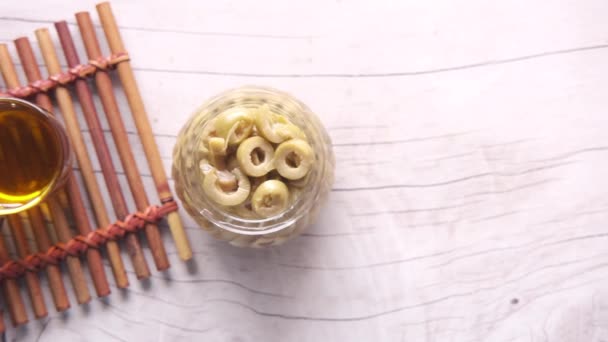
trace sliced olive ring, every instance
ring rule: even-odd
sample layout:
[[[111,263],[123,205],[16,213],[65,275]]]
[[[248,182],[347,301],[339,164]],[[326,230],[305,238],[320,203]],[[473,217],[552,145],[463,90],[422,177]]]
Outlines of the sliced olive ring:
[[[220,187],[220,188],[226,192],[231,192],[236,190],[238,186],[238,182],[236,176],[232,173],[228,171],[224,170],[216,170],[213,166],[209,164],[208,160],[202,159],[199,164],[201,170],[204,176],[206,176],[215,171],[217,178],[217,183]],[[251,190],[251,184],[250,187]]]
[[[239,146],[236,153],[237,161],[241,169],[248,175],[254,177],[259,177],[263,176],[273,169],[274,149],[270,143],[263,138],[258,136],[251,137],[242,142]]]
[[[284,211],[287,207],[289,200],[289,191],[285,183],[277,180],[268,180],[259,185],[252,196],[251,202],[253,211],[260,216],[265,218],[274,216]]]
[[[214,169],[210,171],[205,175],[203,183],[203,189],[209,198],[218,204],[226,206],[233,206],[238,205],[246,201],[250,193],[250,183],[248,178],[242,171],[237,168],[229,172],[234,175],[237,182],[237,186],[236,190],[230,191],[225,191],[226,183],[228,179],[221,180],[219,176],[226,176],[219,173],[220,171]]]
[[[230,145],[238,144],[247,138],[252,134],[254,123],[253,115],[248,111],[241,109],[231,110],[222,113],[216,117],[215,126],[218,136],[225,139],[227,144]]]
[[[314,160],[314,153],[310,145],[306,141],[299,139],[292,139],[280,144],[275,151],[275,155],[274,166],[280,175],[290,180],[294,180],[302,178],[307,175],[311,168]]]

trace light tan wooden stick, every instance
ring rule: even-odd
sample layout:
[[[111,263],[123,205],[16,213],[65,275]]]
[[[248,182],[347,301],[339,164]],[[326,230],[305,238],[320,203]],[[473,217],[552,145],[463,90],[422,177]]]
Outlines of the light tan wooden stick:
[[[25,273],[25,281],[33,310],[36,318],[42,318],[47,316],[48,314],[47,308],[45,303],[38,275],[34,272],[29,271]],[[14,244],[19,258],[24,259],[31,254],[31,252],[25,233],[23,224],[19,215],[12,215],[8,217],[8,224],[14,240]]]
[[[151,171],[161,201],[173,198],[168,183],[158,148],[155,141],[154,137],[141,96],[139,92],[131,66],[128,60],[117,65],[117,70],[138,130],[139,134]],[[126,52],[113,14],[109,2],[104,2],[97,5],[97,9],[110,49],[113,54]],[[178,213],[174,212],[167,216],[170,229],[177,248],[178,253],[181,259],[188,260],[192,257],[192,251],[182,223]]]
[[[24,324],[28,322],[27,312],[22,298],[17,281],[14,279],[6,279],[2,281],[2,290],[5,302],[13,325],[16,326]],[[0,233],[0,263],[4,264],[10,261],[10,259],[3,236]]]

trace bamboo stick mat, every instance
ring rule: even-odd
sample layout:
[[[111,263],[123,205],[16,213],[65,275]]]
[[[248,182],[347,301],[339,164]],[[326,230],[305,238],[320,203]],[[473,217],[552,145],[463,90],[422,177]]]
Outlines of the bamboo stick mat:
[[[0,236],[0,286],[11,323],[16,327],[30,321],[18,284],[24,284],[34,317],[38,319],[48,315],[47,300],[42,293],[39,272],[45,271],[53,305],[57,311],[66,311],[71,306],[61,272],[64,263],[78,304],[90,302],[92,294],[81,264],[87,263],[95,295],[102,297],[110,295],[108,277],[103,266],[101,250],[105,250],[117,288],[127,288],[129,284],[118,241],[124,239],[124,245],[138,279],[145,279],[151,275],[150,263],[159,271],[167,270],[170,266],[158,225],[160,219],[166,219],[181,260],[189,260],[193,255],[174,201],[140,93],[110,5],[105,2],[97,5],[97,11],[110,51],[106,53],[102,51],[91,16],[87,11],[75,14],[80,38],[70,32],[66,21],[58,21],[53,25],[59,41],[53,41],[51,30],[43,27],[35,31],[37,47],[26,37],[14,39],[17,57],[10,55],[7,44],[0,44],[0,70],[6,86],[6,90],[0,90],[0,96],[27,99],[63,119],[84,184],[82,189],[74,175],[70,175],[65,186],[40,205],[20,214],[7,216],[5,230]],[[128,138],[123,118],[132,114],[161,203],[152,206],[140,176],[141,166],[137,164]],[[115,145],[129,185],[128,189],[121,188],[108,143]],[[121,90],[127,98],[129,110],[120,112],[111,73],[117,73]],[[99,185],[91,165],[94,157],[98,158],[106,187]],[[96,156],[89,155],[81,132],[86,129],[90,132]],[[107,119],[112,135],[112,141],[106,141],[100,122],[102,115]],[[79,102],[87,127],[80,127],[74,101]],[[146,260],[141,242],[142,237],[146,239],[153,261]],[[74,39],[82,39],[87,56],[79,56]],[[35,48],[40,50],[46,70],[41,70],[35,58]],[[20,80],[15,66],[18,59],[27,80]],[[129,196],[134,202],[137,212],[131,212],[127,205]],[[64,56],[69,69],[61,70],[60,55]],[[104,194],[112,200],[110,209],[103,200]],[[88,215],[86,201],[90,203],[94,215]],[[94,96],[99,96],[101,108],[95,104]],[[4,320],[0,319],[0,331],[4,331]],[[115,223],[110,220],[113,214],[119,219]],[[77,95],[72,97],[70,89]],[[31,236],[33,244],[28,241]]]

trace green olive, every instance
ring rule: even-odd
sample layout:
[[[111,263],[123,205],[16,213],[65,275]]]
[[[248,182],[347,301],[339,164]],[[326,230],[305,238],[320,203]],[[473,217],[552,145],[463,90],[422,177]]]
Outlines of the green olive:
[[[253,115],[248,111],[241,109],[233,109],[222,113],[215,118],[216,122],[215,123],[216,130],[219,137],[226,139],[227,143],[231,145],[240,143],[251,135],[254,125]]]
[[[222,183],[225,181],[221,181],[219,171],[215,170],[210,171],[204,178],[203,185],[203,189],[209,198],[218,204],[226,206],[236,206],[246,201],[250,193],[250,183],[248,177],[244,175],[242,171],[237,168],[229,172],[235,176],[237,182],[237,186],[236,190],[230,191],[224,191]]]
[[[237,150],[237,161],[241,169],[248,175],[254,177],[261,177],[273,169],[274,149],[270,143],[263,138],[258,136],[254,136],[247,139],[240,144]]]
[[[277,215],[285,210],[289,202],[289,191],[285,183],[277,180],[268,180],[259,185],[253,194],[251,199],[253,211],[260,216],[265,218]]]
[[[310,145],[306,141],[298,139],[292,139],[280,144],[277,148],[275,152],[274,166],[280,175],[290,180],[294,180],[302,178],[307,175],[311,168],[314,161],[314,153]]]
[[[211,164],[216,168],[222,170],[226,168],[226,146],[225,139],[217,137],[213,137],[209,139],[209,155]]]
[[[217,178],[217,183],[223,191],[227,192],[231,192],[236,191],[237,188],[238,190],[238,185],[236,176],[231,172],[224,170],[220,171],[219,169],[216,173],[218,180]]]
[[[293,124],[285,117],[272,112],[267,104],[265,104],[256,110],[254,114],[255,120],[255,124],[258,134],[273,143],[280,143],[286,140],[296,138],[305,138],[304,133],[298,127]]]

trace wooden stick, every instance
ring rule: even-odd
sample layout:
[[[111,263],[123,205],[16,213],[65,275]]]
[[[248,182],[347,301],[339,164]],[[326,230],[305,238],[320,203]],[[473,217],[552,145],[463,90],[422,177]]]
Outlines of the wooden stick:
[[[126,61],[118,64],[117,69],[123,87],[138,130],[157,190],[161,201],[172,199],[172,194],[170,190],[162,162],[146,112],[142,99],[137,86],[130,62]],[[97,9],[104,32],[111,50],[113,54],[125,52],[124,46],[113,14],[109,2],[104,2],[97,5]],[[187,236],[180,218],[178,212],[173,212],[167,217],[172,235],[176,245],[179,256],[183,260],[188,260],[192,258],[192,251]]]
[[[6,330],[4,314],[4,310],[0,310],[0,334],[4,334]]]
[[[71,281],[75,292],[78,304],[81,304],[90,302],[91,297],[86,279],[82,270],[82,266],[80,260],[77,256],[67,256],[66,262]],[[57,199],[47,201],[47,202],[53,220],[57,227],[69,227],[69,225],[62,207]],[[70,229],[58,228],[56,229],[58,241],[65,243],[71,240],[72,236]]]
[[[14,279],[7,279],[2,282],[2,290],[5,302],[13,325],[16,326],[24,324],[28,322],[27,312],[16,280]],[[0,264],[4,264],[10,261],[10,259],[3,236],[0,233]]]
[[[143,212],[149,205],[149,201],[131,149],[126,131],[116,99],[113,92],[112,83],[108,72],[99,70],[95,75],[95,80],[102,104],[105,112],[120,156],[137,209]],[[92,60],[103,58],[93,25],[91,18],[88,12],[82,12],[75,14],[89,59]],[[145,229],[146,235],[157,269],[162,270],[168,269],[170,265],[168,259],[158,228],[155,224],[146,224]]]
[[[24,276],[34,314],[36,318],[42,318],[48,316],[47,308],[43,296],[38,276],[35,272],[27,271]],[[28,244],[21,218],[17,215],[12,215],[8,217],[9,227],[11,231],[19,258],[24,259],[31,254],[31,251]]]
[[[89,87],[86,81],[82,79],[75,80],[76,92],[81,104],[89,129],[101,166],[103,175],[110,194],[115,211],[120,220],[124,220],[129,213],[125,199],[120,186],[106,141],[102,131],[98,116]],[[144,255],[136,235],[129,232],[126,236],[127,249],[132,261],[138,279],[147,278],[151,275]],[[67,61],[70,68],[75,67],[80,63],[68,26],[65,21],[54,23]]]
[[[68,197],[70,202],[75,223],[80,234],[85,236],[92,231],[88,216],[87,215],[78,185],[75,177],[68,177],[66,189],[68,193]],[[105,272],[100,251],[93,248],[88,248],[86,254],[88,265],[96,290],[97,296],[102,297],[106,296],[111,293]]]
[[[70,306],[69,301],[61,275],[60,268],[56,265],[47,265],[45,269],[51,290],[52,297],[57,311],[66,311]],[[44,252],[51,247],[50,239],[42,213],[39,207],[34,207],[26,212],[31,225],[38,250]],[[6,45],[3,44],[2,53],[3,58],[0,59],[2,75],[7,86],[11,88],[19,87],[20,83],[17,76],[12,59],[8,53]]]
[[[56,310],[60,312],[64,311],[70,308],[70,304],[62,277],[60,269],[58,265],[48,264],[45,268],[48,280]],[[34,207],[27,212],[33,232],[33,235],[39,252],[46,252],[52,245],[47,229],[41,209],[38,207]]]
[[[92,203],[98,227],[107,227],[110,223],[109,217],[86,147],[78,122],[76,114],[71,97],[67,88],[60,86],[55,89],[55,96],[63,116],[66,128],[71,141],[71,145],[74,151]],[[48,72],[52,75],[59,74],[61,70],[60,64],[48,29],[44,28],[35,31]],[[116,241],[108,241],[106,244],[107,253],[116,283],[117,287],[122,288],[128,287],[129,283],[122,258],[120,254],[119,246]]]

